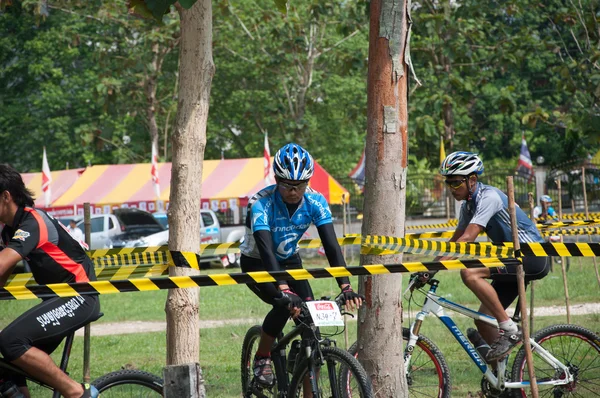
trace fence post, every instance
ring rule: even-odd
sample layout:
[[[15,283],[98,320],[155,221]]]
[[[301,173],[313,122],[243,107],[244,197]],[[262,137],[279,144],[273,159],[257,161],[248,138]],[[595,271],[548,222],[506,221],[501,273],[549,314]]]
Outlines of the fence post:
[[[536,379],[530,342],[530,335],[527,316],[527,310],[525,286],[525,276],[522,261],[517,266],[517,277],[519,301],[522,318],[523,344],[525,349],[528,371],[530,378],[530,385],[533,398],[538,398],[539,394]],[[507,176],[507,186],[509,210],[515,257],[517,258],[521,257],[520,250],[520,244],[518,236],[518,227],[514,195],[514,191],[513,176]]]
[[[89,323],[84,326],[84,341],[83,364],[83,381],[87,384],[90,380],[90,365],[91,327]],[[91,220],[90,203],[86,202],[84,205],[84,233],[85,241],[89,248],[91,248]]]
[[[567,319],[567,323],[571,324],[570,309],[570,301],[569,297],[567,277],[566,270],[566,257],[561,257],[561,266],[563,278],[563,282],[565,294],[565,299]],[[561,180],[559,175],[557,182],[558,190],[558,204],[559,221],[562,221],[562,201]],[[560,239],[560,243],[563,243],[563,237],[561,234]]]

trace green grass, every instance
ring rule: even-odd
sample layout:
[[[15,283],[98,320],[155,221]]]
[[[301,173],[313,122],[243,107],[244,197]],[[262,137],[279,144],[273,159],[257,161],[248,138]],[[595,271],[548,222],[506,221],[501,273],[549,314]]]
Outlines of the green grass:
[[[239,384],[240,351],[245,332],[250,325],[245,325],[201,330],[200,362],[203,369],[209,397],[240,397]],[[164,333],[143,333],[145,334],[92,337],[92,379],[123,367],[134,367],[160,375],[164,364],[166,339]],[[201,287],[200,318],[204,320],[247,318],[262,318],[270,308],[258,299],[245,286]],[[102,311],[106,314],[99,322],[115,322],[141,320],[165,321],[164,310],[167,291],[153,291],[102,296]],[[421,331],[436,342],[444,354],[450,366],[455,392],[452,396],[466,396],[469,391],[478,391],[481,378],[466,355],[443,326],[432,318],[428,318]],[[575,258],[568,273],[569,289],[571,303],[598,302],[600,298],[591,259],[583,259],[582,266]],[[557,266],[552,274],[535,284],[536,306],[564,305],[564,294],[561,270]],[[444,272],[437,275],[442,282],[438,293],[458,303],[474,308],[478,303],[473,294],[462,285],[458,272]],[[0,304],[0,329],[38,301],[6,301]],[[316,295],[335,295],[338,291],[337,285],[332,278],[310,281]],[[72,354],[70,372],[76,379],[81,377],[82,339],[77,338]],[[573,316],[573,323],[584,325],[596,332],[600,332],[600,313],[583,316]],[[551,323],[566,323],[565,316],[555,317],[541,317],[536,319],[536,330]],[[458,316],[454,319],[463,330],[471,325],[471,320]],[[326,266],[322,259],[309,261],[308,267],[320,267]],[[350,342],[356,339],[356,322],[349,326]],[[336,338],[339,345],[343,347],[343,335]],[[207,273],[223,273],[223,270],[211,270]],[[408,278],[402,278],[405,286]]]

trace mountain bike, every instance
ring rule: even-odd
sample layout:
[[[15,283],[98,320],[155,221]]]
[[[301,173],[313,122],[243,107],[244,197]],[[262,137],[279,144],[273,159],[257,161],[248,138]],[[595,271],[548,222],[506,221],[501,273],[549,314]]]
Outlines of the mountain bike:
[[[120,370],[103,375],[91,383],[99,390],[102,398],[155,397],[162,397],[163,385],[162,379],[150,373],[138,370]],[[11,379],[12,376],[20,376],[24,377],[29,381],[39,385],[44,388],[53,391],[52,398],[58,398],[62,395],[52,387],[38,380],[4,359],[0,357],[0,379]],[[64,372],[68,374],[67,369],[74,338],[75,332],[71,332],[65,339],[63,351],[59,367]],[[104,314],[100,313],[99,317],[93,320],[92,322],[100,318]]]
[[[410,303],[414,290],[422,293],[426,297],[421,309],[417,314],[409,329],[404,329],[404,339],[406,343],[404,354],[405,371],[410,396],[451,397],[451,381],[447,364],[440,350],[428,339],[418,333],[427,314],[432,313],[444,324],[466,352],[483,375],[482,384],[482,391],[486,397],[526,397],[530,384],[524,346],[516,353],[510,374],[508,370],[508,356],[497,362],[497,370],[492,369],[469,340],[460,330],[451,318],[444,313],[445,308],[490,325],[497,327],[498,323],[495,318],[459,305],[441,297],[436,294],[440,281],[432,279],[422,283],[418,278],[414,273],[409,283]],[[530,339],[533,355],[534,368],[540,397],[600,397],[600,337],[592,331],[576,325],[551,325],[535,333]],[[428,291],[421,289],[427,284],[431,286]],[[518,306],[513,319],[518,320]],[[355,344],[352,349],[351,354],[356,352]]]
[[[303,303],[300,314],[296,321],[296,326],[288,333],[277,338],[271,351],[272,363],[274,370],[275,382],[272,387],[264,387],[254,380],[252,367],[262,330],[260,325],[253,326],[246,333],[242,347],[241,368],[242,393],[244,397],[275,397],[279,398],[311,396],[317,398],[373,397],[371,382],[364,369],[357,359],[344,350],[337,347],[335,341],[328,338],[344,332],[338,328],[335,332],[325,336],[316,325],[305,303]],[[340,299],[336,301],[324,301],[341,308]],[[292,345],[289,354],[287,354],[287,345]]]

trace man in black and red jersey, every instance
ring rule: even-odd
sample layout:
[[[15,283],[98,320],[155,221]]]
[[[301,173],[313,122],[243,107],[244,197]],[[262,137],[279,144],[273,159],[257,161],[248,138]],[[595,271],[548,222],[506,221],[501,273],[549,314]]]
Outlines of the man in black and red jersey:
[[[33,208],[34,202],[31,192],[26,188],[20,174],[9,165],[0,165],[0,220],[5,226],[1,234],[4,249],[0,253],[0,287],[4,286],[15,265],[23,258],[27,261],[38,284],[85,282],[96,280],[92,262],[81,247],[60,223],[41,210]],[[27,311],[0,332],[0,351],[4,358],[45,383],[59,390],[64,398],[95,397],[99,394],[96,389],[88,384],[83,385],[73,380],[58,368],[49,356],[68,334],[98,318],[100,309],[99,298],[95,295],[49,298]],[[14,387],[15,382],[24,396],[30,397],[24,380],[0,380],[0,392]]]

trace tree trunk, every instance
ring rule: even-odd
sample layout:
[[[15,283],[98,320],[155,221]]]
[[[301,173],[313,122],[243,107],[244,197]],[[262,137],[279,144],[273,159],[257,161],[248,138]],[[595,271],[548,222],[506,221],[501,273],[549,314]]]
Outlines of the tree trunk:
[[[406,0],[371,0],[368,79],[368,122],[367,129],[365,209],[362,230],[363,235],[404,236],[406,170],[408,145],[407,128],[408,113],[407,108],[407,61],[404,56],[408,49],[409,13]],[[381,276],[361,277],[359,288],[367,298],[368,305],[359,311],[358,348],[358,357],[372,380],[376,397],[408,397],[403,367],[402,330],[401,273]],[[401,255],[388,256],[361,256],[361,264],[394,263],[401,261]]]
[[[212,13],[211,0],[198,0],[188,11],[179,7],[181,23],[179,98],[176,125],[172,137],[173,156],[169,216],[170,221],[169,248],[174,250],[194,252],[198,253],[200,245],[200,206],[202,175],[202,165],[206,141],[206,128],[211,84],[215,68],[212,56]],[[199,289],[174,289],[169,291],[166,304],[167,322],[167,364],[172,365],[199,362],[199,316],[198,311]],[[170,276],[198,273],[194,270],[171,267]]]
[[[157,81],[159,70],[159,45],[157,41],[152,44],[152,53],[153,55],[150,68],[146,75],[145,82],[145,91],[147,103],[146,113],[147,113],[148,130],[150,135],[152,148],[156,147],[158,152],[159,145],[158,144],[158,127],[156,119],[156,101]]]

